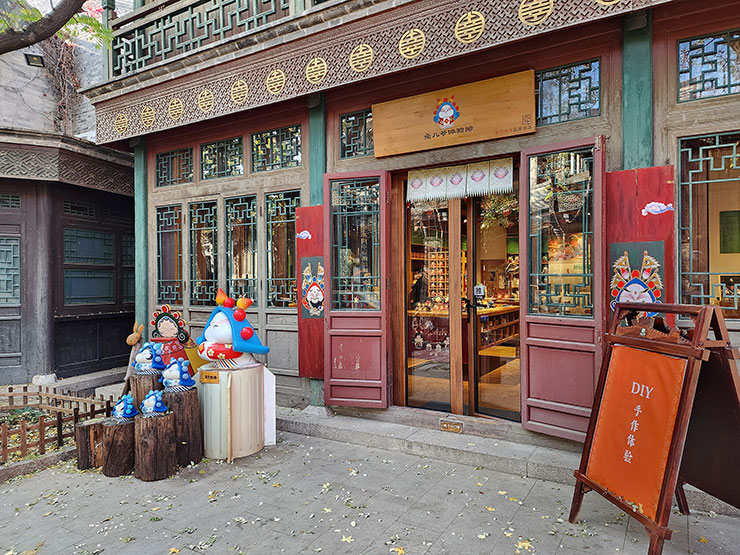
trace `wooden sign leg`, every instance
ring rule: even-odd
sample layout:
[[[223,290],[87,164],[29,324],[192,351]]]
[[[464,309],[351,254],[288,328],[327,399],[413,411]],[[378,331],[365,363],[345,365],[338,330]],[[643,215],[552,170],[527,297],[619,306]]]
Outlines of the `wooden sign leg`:
[[[648,529],[647,530],[650,535],[650,542],[649,546],[648,555],[662,555],[663,548],[664,542],[664,538]]]
[[[689,506],[687,500],[684,489],[684,483],[679,481],[676,488],[676,498],[678,507],[681,514],[686,515],[690,514]]]
[[[578,517],[581,507],[583,499],[584,494],[591,490],[581,481],[577,479],[575,487],[574,492],[569,518],[569,522],[573,524],[577,522]]]

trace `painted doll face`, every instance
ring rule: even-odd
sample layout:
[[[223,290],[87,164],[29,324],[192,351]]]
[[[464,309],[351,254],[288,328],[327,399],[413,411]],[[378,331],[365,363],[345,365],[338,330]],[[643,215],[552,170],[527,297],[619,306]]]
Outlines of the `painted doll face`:
[[[210,324],[204,333],[205,341],[223,344],[228,344],[233,342],[233,337],[231,327],[229,320],[225,314],[218,312],[214,317]]]
[[[157,325],[157,329],[162,337],[176,337],[178,333],[178,327],[176,323],[170,318],[162,318]]]

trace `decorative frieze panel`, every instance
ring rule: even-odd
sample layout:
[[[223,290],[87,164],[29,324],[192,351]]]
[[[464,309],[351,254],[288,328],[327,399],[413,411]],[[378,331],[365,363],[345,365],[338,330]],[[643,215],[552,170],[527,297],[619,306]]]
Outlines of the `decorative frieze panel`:
[[[130,196],[133,196],[133,169],[60,149],[42,148],[4,144],[0,148],[0,177],[9,178],[51,181],[59,181],[71,184]]]
[[[159,77],[160,82],[147,87],[147,72],[136,75],[137,88],[124,79],[118,89],[134,91],[96,103],[98,142],[105,143],[209,119],[343,85],[441,61],[544,33],[585,23],[664,3],[671,0],[562,0],[555,5],[548,0],[496,3],[483,0],[452,0],[441,10],[438,3],[428,0],[399,7],[393,11],[393,18],[384,13],[345,24],[334,23],[327,31],[292,41],[289,34],[283,45],[257,53],[219,64],[213,59],[203,69],[178,78]],[[156,114],[153,124],[145,126],[142,122],[144,109]],[[203,90],[209,91],[204,102]],[[93,97],[100,92],[90,91]]]

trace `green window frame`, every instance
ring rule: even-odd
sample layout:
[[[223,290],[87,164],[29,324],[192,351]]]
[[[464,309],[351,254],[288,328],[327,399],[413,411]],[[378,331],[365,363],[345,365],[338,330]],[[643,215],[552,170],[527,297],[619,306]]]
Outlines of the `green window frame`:
[[[347,114],[340,115],[340,158],[344,159],[356,157],[374,155],[374,142],[372,112],[370,108]]]
[[[244,174],[243,137],[234,138],[207,143],[201,145],[201,179],[205,180],[235,176],[240,176]]]
[[[21,238],[17,236],[0,236],[0,306],[18,306],[21,302]]]
[[[0,194],[0,209],[5,209],[16,210],[21,208],[21,196],[18,194]]]
[[[380,183],[378,177],[364,179],[333,181],[330,188],[331,214],[332,275],[332,308],[339,310],[380,310],[381,306],[380,286],[381,272],[380,241]]]
[[[301,125],[294,125],[252,134],[251,139],[252,172],[258,172],[268,171],[301,166]]]
[[[539,126],[600,116],[601,98],[601,67],[600,58],[560,66],[535,73],[536,124]]]
[[[156,154],[156,186],[160,187],[193,182],[193,148],[185,148]]]
[[[258,207],[256,194],[225,199],[225,209],[227,264],[227,292],[232,298],[245,297],[253,300],[253,306],[257,306],[257,217]]]
[[[740,93],[740,29],[710,34],[679,40],[677,44],[677,60],[678,102],[684,102],[731,95]]]
[[[217,201],[213,200],[194,203],[189,204],[190,242],[190,304],[200,306],[212,305],[215,299],[218,280]]]
[[[267,307],[296,307],[296,239],[295,214],[296,208],[300,206],[300,190],[267,193],[265,197],[266,251],[267,285]]]
[[[182,251],[183,247],[182,238],[183,223],[182,216],[182,208],[180,204],[158,207],[156,209],[157,272],[157,302],[163,304],[183,305],[183,272]]]

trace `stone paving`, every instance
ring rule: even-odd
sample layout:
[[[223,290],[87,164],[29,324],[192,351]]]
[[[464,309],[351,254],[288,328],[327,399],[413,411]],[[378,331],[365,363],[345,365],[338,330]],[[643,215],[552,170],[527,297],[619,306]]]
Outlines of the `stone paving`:
[[[171,479],[146,484],[131,477],[110,479],[95,471],[78,472],[72,462],[0,485],[0,554],[194,554],[345,554],[436,555],[521,554],[647,554],[647,537],[642,527],[595,494],[586,494],[579,525],[566,523],[573,488],[564,485],[458,464],[281,432],[277,445],[231,464],[211,460],[181,471]],[[666,543],[664,554],[740,554],[740,528],[735,518],[704,514],[672,515],[673,540]]]

